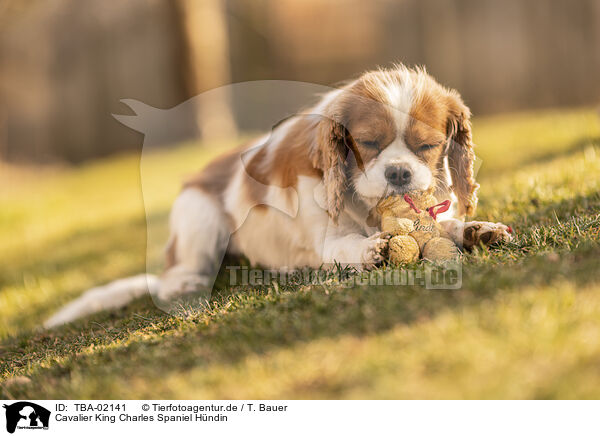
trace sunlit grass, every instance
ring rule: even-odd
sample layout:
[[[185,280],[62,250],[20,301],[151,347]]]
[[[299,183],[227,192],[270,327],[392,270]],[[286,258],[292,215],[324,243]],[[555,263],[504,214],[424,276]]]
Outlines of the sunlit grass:
[[[125,155],[74,168],[0,168],[0,274],[0,384],[0,397],[134,398],[150,397],[213,398],[599,398],[600,392],[600,122],[591,108],[498,116],[474,120],[475,138],[482,163],[479,219],[508,222],[516,229],[517,240],[490,251],[480,250],[465,258],[462,289],[455,291],[430,291],[417,286],[389,287],[330,287],[223,289],[209,310],[177,316],[164,315],[146,298],[117,313],[101,314],[52,332],[41,332],[37,327],[52,312],[90,286],[143,271],[146,260],[146,233],[138,155]],[[211,147],[189,144],[143,156],[144,186],[152,188],[152,201],[145,206],[164,232],[168,210],[183,177],[234,143]],[[160,259],[161,241],[150,240],[151,259]],[[32,383],[18,383],[17,374],[29,377]]]
[[[551,110],[500,115],[475,120],[473,132],[477,155],[481,160],[480,177],[494,177],[505,171],[509,172],[526,165],[549,160],[582,150],[591,143],[600,145],[600,127],[597,110],[591,109],[582,109]]]

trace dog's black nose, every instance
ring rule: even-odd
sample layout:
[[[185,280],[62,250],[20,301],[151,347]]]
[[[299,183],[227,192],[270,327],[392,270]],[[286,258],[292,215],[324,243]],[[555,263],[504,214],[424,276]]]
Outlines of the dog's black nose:
[[[410,183],[412,177],[412,173],[409,167],[404,165],[392,165],[386,167],[384,175],[390,184],[397,186],[404,186]]]

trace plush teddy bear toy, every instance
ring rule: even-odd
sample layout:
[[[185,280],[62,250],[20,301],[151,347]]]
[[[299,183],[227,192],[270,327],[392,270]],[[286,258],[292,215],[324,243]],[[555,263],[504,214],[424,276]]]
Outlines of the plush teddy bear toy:
[[[376,209],[381,219],[381,230],[392,235],[389,244],[389,258],[392,263],[408,263],[416,261],[420,255],[425,259],[436,261],[445,261],[455,259],[459,256],[458,248],[445,232],[436,220],[437,214],[447,211],[450,206],[450,199],[438,204],[431,190],[427,191],[414,191],[401,196],[395,195],[384,198],[378,204]]]

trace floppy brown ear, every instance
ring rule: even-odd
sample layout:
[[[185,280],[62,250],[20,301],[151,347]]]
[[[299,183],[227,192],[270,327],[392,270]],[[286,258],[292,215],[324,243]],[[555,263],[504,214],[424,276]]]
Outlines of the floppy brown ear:
[[[479,186],[474,179],[473,168],[475,155],[473,149],[470,116],[470,110],[456,93],[451,93],[449,105],[450,114],[447,127],[449,138],[449,143],[447,155],[453,190],[458,199],[460,215],[474,215],[477,204],[477,191]]]
[[[348,133],[344,126],[332,119],[324,118],[317,127],[316,136],[315,152],[313,155],[313,162],[314,166],[323,172],[323,181],[326,191],[328,213],[335,223],[344,207],[344,197],[347,187],[347,178],[345,168],[345,163],[348,153],[348,148],[346,144]]]

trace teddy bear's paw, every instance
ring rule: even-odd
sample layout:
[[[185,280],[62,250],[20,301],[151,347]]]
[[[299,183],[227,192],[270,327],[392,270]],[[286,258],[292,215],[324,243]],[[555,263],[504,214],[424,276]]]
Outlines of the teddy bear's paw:
[[[474,221],[465,223],[463,237],[463,248],[470,249],[478,245],[489,246],[499,242],[507,242],[513,239],[512,229],[508,226],[501,223],[481,222]]]
[[[365,239],[365,243],[362,255],[362,265],[364,269],[370,269],[382,263],[387,257],[389,249],[389,242],[391,235],[386,232],[379,232]]]

